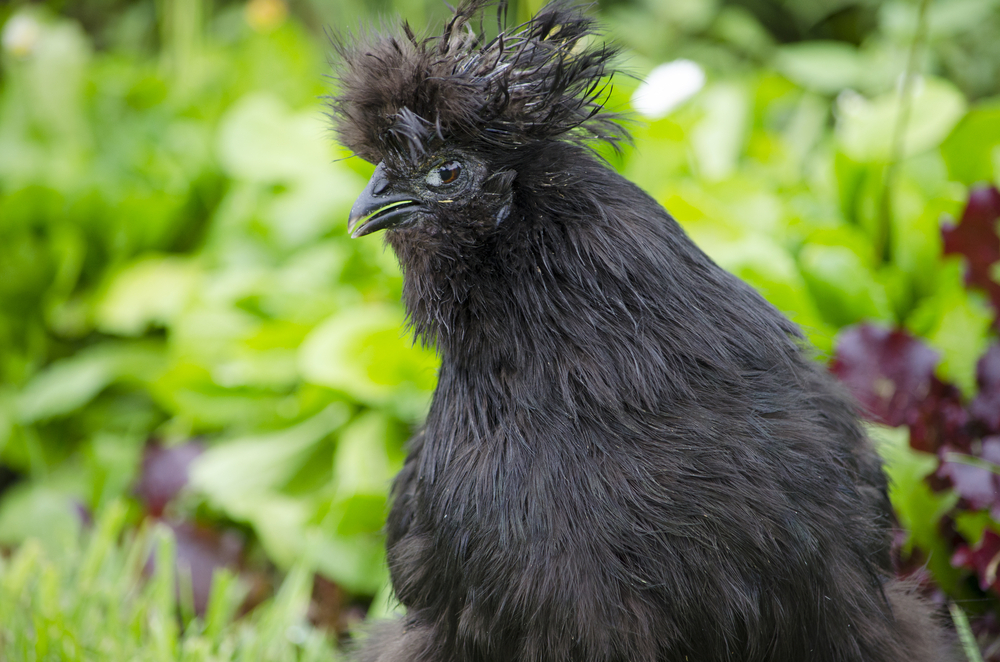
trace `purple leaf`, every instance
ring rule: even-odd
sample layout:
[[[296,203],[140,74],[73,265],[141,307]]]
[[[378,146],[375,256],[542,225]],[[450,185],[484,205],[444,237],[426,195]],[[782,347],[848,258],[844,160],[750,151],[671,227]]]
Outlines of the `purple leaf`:
[[[93,515],[90,509],[82,502],[76,499],[72,499],[72,507],[74,512],[82,526],[88,529],[92,527],[94,523]]]
[[[910,428],[910,446],[916,450],[935,453],[945,445],[962,452],[969,452],[971,440],[968,430],[969,415],[963,405],[960,391],[953,385],[932,377],[930,391],[915,410],[909,410],[906,422]]]
[[[939,361],[937,353],[918,339],[900,330],[892,330],[866,324],[846,328],[840,335],[831,370],[847,387],[861,405],[863,413],[871,420],[892,426],[896,426],[918,420],[920,403],[931,393],[934,369]]]
[[[996,472],[1000,467],[1000,436],[985,438],[975,456],[964,453],[957,453],[951,450],[942,453],[942,461],[937,472],[938,477],[946,478],[964,501],[964,507],[973,510],[989,509],[994,519],[1000,519],[1000,476]],[[975,466],[976,459],[995,465],[997,469],[992,469],[987,466]]]
[[[985,428],[988,433],[1000,433],[1000,343],[994,343],[980,359],[977,365],[977,381],[979,392],[970,405],[970,412],[973,419]]]
[[[957,254],[966,257],[966,283],[982,289],[986,291],[995,309],[1000,311],[1000,286],[990,276],[992,265],[1000,259],[1000,240],[996,232],[996,222],[1000,215],[1000,192],[994,186],[979,186],[970,190],[968,201],[960,222],[957,226],[950,224],[941,228],[945,254]]]
[[[188,470],[193,460],[203,452],[204,448],[200,442],[189,442],[181,445],[167,447],[156,443],[147,444],[143,455],[141,473],[135,489],[136,495],[144,502],[149,513],[155,517],[161,517],[166,506],[188,482]]]
[[[966,568],[975,572],[979,580],[980,586],[983,590],[993,589],[996,593],[1000,587],[997,576],[997,570],[1000,563],[1000,535],[987,529],[979,545],[974,550],[967,545],[960,545],[952,557],[951,562],[952,566]]]
[[[213,576],[217,569],[225,567],[237,572],[242,560],[244,544],[243,538],[235,531],[221,531],[188,521],[160,521],[171,529],[176,543],[177,590],[180,591],[180,582],[190,582],[193,607],[198,615],[204,615],[210,596]],[[148,574],[153,574],[157,560],[153,551],[144,570]]]
[[[195,611],[200,615],[204,613],[210,596],[213,576],[216,569],[226,567],[235,570],[240,563],[243,546],[243,539],[233,531],[220,531],[188,522],[169,523],[175,534],[177,548],[177,567],[182,574],[178,575],[179,581],[184,577],[190,577]]]

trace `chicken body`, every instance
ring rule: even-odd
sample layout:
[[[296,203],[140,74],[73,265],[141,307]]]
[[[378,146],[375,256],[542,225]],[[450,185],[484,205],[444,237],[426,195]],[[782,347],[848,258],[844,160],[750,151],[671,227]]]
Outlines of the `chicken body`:
[[[358,235],[382,228],[404,271],[404,300],[417,336],[436,345],[443,362],[426,426],[410,443],[408,460],[395,482],[387,530],[387,554],[392,581],[407,616],[375,627],[356,655],[360,662],[925,662],[948,659],[929,609],[892,579],[889,557],[891,514],[882,467],[847,398],[825,371],[806,356],[799,330],[749,287],[714,264],[657,203],[576,142],[543,136],[509,145],[482,144],[429,118],[419,80],[379,106],[375,132],[384,143],[360,140],[368,125],[340,127],[346,143],[380,165],[351,218]],[[392,54],[414,58],[397,45],[372,47],[375,76],[403,70]],[[565,26],[580,15],[558,7],[534,20]],[[366,104],[342,102],[337,109],[357,124]]]

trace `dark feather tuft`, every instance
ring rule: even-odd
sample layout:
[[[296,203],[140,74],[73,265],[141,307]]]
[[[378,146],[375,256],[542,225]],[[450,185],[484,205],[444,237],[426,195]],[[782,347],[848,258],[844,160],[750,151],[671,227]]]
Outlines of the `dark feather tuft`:
[[[612,115],[603,111],[602,101],[609,87],[605,69],[617,50],[597,42],[593,21],[578,8],[559,3],[549,5],[531,20],[488,40],[471,25],[494,0],[467,0],[459,5],[440,35],[419,40],[405,22],[397,34],[371,34],[361,40],[333,40],[338,58],[334,66],[340,90],[331,100],[332,115],[341,143],[366,160],[377,163],[387,157],[414,160],[439,144],[489,146],[511,148],[558,139],[585,142],[596,139],[616,143],[627,136]],[[503,22],[504,4],[498,5],[498,22]]]

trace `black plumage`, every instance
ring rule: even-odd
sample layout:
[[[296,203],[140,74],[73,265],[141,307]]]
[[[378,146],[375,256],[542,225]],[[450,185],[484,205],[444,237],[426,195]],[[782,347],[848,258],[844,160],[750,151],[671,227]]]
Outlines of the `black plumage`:
[[[948,659],[929,609],[892,578],[889,555],[891,512],[882,468],[845,395],[805,351],[799,330],[746,285],[714,264],[657,203],[589,151],[589,139],[617,140],[624,134],[600,105],[612,50],[598,43],[591,20],[573,6],[551,4],[527,23],[488,41],[472,25],[489,3],[473,0],[461,4],[441,35],[419,40],[405,23],[397,35],[372,35],[337,43],[339,88],[331,110],[342,143],[379,167],[350,215],[354,237],[383,229],[404,273],[404,299],[416,337],[437,347],[443,363],[426,425],[410,442],[408,460],[395,482],[387,529],[387,556],[394,588],[407,616],[375,627],[355,655],[363,662],[926,662]]]

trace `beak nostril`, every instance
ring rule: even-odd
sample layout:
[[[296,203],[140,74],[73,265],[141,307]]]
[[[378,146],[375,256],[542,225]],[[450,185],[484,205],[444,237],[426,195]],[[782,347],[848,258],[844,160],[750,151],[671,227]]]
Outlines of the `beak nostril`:
[[[389,187],[389,183],[387,179],[382,179],[375,183],[372,189],[372,193],[375,195],[380,195]]]

